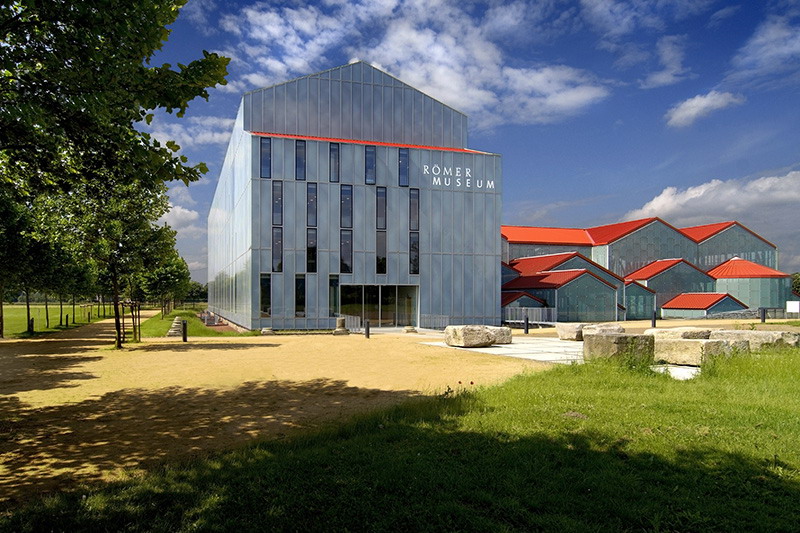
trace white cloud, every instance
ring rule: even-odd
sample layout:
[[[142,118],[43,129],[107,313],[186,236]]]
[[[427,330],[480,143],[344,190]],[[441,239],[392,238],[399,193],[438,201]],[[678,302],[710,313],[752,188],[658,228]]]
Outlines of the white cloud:
[[[661,87],[674,84],[686,79],[689,73],[688,69],[683,66],[684,54],[684,50],[686,39],[685,35],[678,36],[665,36],[659,39],[657,46],[658,55],[662,66],[662,70],[650,74],[641,82],[640,86],[645,89]]]
[[[723,21],[734,15],[742,7],[739,5],[732,5],[720,9],[712,14],[710,18],[708,23],[708,27],[715,28],[721,25]]]
[[[744,46],[737,52],[732,61],[733,70],[727,79],[731,81],[744,81],[767,78],[779,74],[784,74],[788,71],[797,74],[800,69],[800,24],[795,23],[787,16],[771,16],[757,27],[754,33]]]
[[[349,57],[359,57],[374,64],[449,105],[470,115],[474,127],[490,128],[499,124],[517,123],[528,124],[554,122],[579,113],[609,95],[607,85],[583,70],[560,64],[509,65],[501,46],[507,35],[507,24],[514,24],[515,31],[531,31],[520,27],[520,16],[527,26],[547,18],[548,28],[566,26],[557,0],[530,6],[517,1],[509,4],[492,4],[482,19],[475,19],[463,4],[454,0],[411,0],[355,1],[330,0],[320,5],[303,7],[278,7],[268,4],[257,4],[223,19],[223,26],[242,39],[236,50],[248,58],[247,63],[258,68],[244,73],[228,85],[233,88],[266,86],[330,66],[327,54],[347,53]]]
[[[613,39],[630,34],[642,29],[662,29],[668,20],[681,20],[706,10],[715,0],[581,0],[581,15],[589,24],[606,37]]]
[[[196,239],[206,234],[206,228],[196,223],[200,220],[200,214],[196,211],[177,205],[170,204],[170,210],[163,216],[159,219],[158,223],[162,224],[166,223],[177,232],[177,237],[179,240],[184,239]]]
[[[737,95],[727,92],[720,92],[713,90],[707,94],[695,96],[677,104],[666,113],[664,118],[667,120],[667,124],[672,127],[685,127],[690,125],[700,118],[706,116],[715,111],[723,109],[730,106],[742,104],[745,100],[744,96]]]
[[[222,118],[211,116],[199,116],[180,119],[174,119],[170,116],[160,116],[155,118],[150,128],[150,133],[162,143],[172,139],[183,149],[205,145],[226,145],[229,139],[231,130],[235,121],[234,119]]]
[[[189,187],[182,183],[177,183],[170,188],[168,193],[172,205],[195,206],[197,202],[192,197],[189,190]]]
[[[684,189],[669,187],[640,208],[627,213],[624,218],[628,220],[658,216],[678,227],[684,227],[724,221],[735,220],[750,228],[779,247],[781,260],[780,267],[791,272],[800,270],[800,244],[796,236],[797,209],[800,204],[800,171],[791,171],[784,175],[763,177],[750,180],[714,180]]]
[[[180,10],[181,16],[187,17],[198,30],[205,35],[210,35],[216,33],[215,25],[210,21],[209,16],[217,7],[215,0],[191,0]]]

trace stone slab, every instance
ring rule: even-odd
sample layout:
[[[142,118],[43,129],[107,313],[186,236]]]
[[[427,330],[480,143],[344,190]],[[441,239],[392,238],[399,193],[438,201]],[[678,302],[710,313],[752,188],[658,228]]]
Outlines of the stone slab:
[[[712,330],[708,328],[688,327],[677,327],[673,328],[651,328],[644,331],[644,334],[652,335],[657,339],[709,339]]]
[[[745,341],[749,343],[750,350],[757,351],[765,348],[785,346],[797,347],[800,343],[800,334],[786,331],[735,330],[714,330],[709,338],[717,340],[738,341]]]
[[[650,335],[615,333],[585,335],[583,351],[585,361],[600,358],[629,358],[639,360],[643,363],[652,364],[654,357],[654,338]]]
[[[555,325],[558,336],[560,340],[581,341],[583,340],[582,329],[587,324],[581,323],[575,323],[557,322]]]
[[[582,329],[582,333],[584,340],[587,335],[608,334],[621,334],[625,333],[624,327],[622,325],[615,323],[601,323],[599,324],[591,324],[585,325]]]
[[[712,340],[708,339],[673,339],[655,338],[654,347],[654,360],[670,364],[679,365],[700,366],[711,358],[721,356],[729,356],[735,353],[744,353],[749,352],[749,344],[745,341]]]
[[[512,331],[510,327],[500,326],[502,327],[494,326],[485,326],[494,336],[494,340],[493,344],[508,344],[512,343]]]
[[[495,343],[495,336],[486,326],[478,325],[459,325],[457,326],[447,326],[445,329],[445,343],[450,346],[463,347],[488,347]]]

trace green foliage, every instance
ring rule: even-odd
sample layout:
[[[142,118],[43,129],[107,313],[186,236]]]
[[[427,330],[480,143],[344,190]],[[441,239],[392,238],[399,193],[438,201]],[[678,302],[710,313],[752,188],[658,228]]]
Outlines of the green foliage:
[[[50,327],[46,328],[45,306],[40,304],[31,305],[31,317],[35,322],[35,336],[52,333],[85,325],[91,322],[87,319],[88,308],[81,306],[79,301],[77,309],[77,314],[73,317],[71,307],[64,305],[64,313],[70,315],[69,324],[58,326],[58,302],[50,303]],[[31,336],[27,331],[27,316],[24,301],[22,304],[4,305],[6,338],[26,338]],[[92,323],[103,319],[98,306],[93,306],[91,319]]]
[[[792,274],[792,289],[794,293],[800,294],[800,272]]]
[[[140,2],[117,0],[100,0],[92,2],[18,0],[0,4],[0,32],[3,44],[0,66],[0,183],[13,181],[30,192],[52,187],[69,188],[74,181],[87,178],[86,170],[96,167],[109,157],[122,157],[127,165],[149,168],[139,179],[194,181],[204,170],[204,164],[188,168],[175,153],[176,145],[163,146],[149,135],[138,132],[133,126],[159,108],[182,117],[190,100],[196,97],[208,98],[207,88],[224,83],[228,59],[205,51],[202,58],[174,69],[169,64],[150,66],[149,61],[170,35],[166,27],[174,21],[185,0],[147,0]]]
[[[206,326],[196,315],[203,309],[199,308],[176,310],[168,314],[162,319],[161,313],[143,322],[142,327],[142,337],[162,337],[167,334],[174,318],[179,317],[183,320],[187,320],[187,336],[192,337],[240,336],[252,336],[259,335],[260,331],[252,331],[241,333],[233,331],[222,331],[213,329]]]
[[[189,288],[185,298],[189,301],[198,302],[206,302],[208,298],[208,284],[202,284],[193,280],[189,284]]]
[[[796,377],[800,372],[799,352],[795,349],[720,360],[715,375],[680,383],[662,375],[647,375],[606,363],[559,367],[549,372],[517,377],[500,386],[435,398],[416,399],[329,430],[290,439],[272,441],[186,463],[169,465],[152,473],[99,487],[61,494],[17,512],[0,523],[5,530],[116,530],[181,531],[198,530],[389,531],[795,531],[800,520],[800,424]],[[295,383],[297,398],[304,398],[305,388]],[[336,399],[334,385],[326,392]]]

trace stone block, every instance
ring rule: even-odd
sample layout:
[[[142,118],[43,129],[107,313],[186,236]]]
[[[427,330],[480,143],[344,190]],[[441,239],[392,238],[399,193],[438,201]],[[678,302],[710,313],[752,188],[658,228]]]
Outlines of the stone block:
[[[263,327],[265,328],[261,328],[261,335],[264,336],[273,335],[275,334],[272,328],[270,327]]]
[[[584,340],[587,335],[608,334],[620,334],[625,333],[624,327],[617,323],[602,323],[598,324],[591,324],[585,325],[582,329],[582,333]]]
[[[756,351],[767,348],[774,347],[787,346],[798,347],[800,340],[800,334],[786,331],[737,330],[717,330],[712,332],[710,338],[718,340],[739,341],[747,341],[751,351]]]
[[[512,331],[510,327],[485,326],[494,336],[494,344],[512,344]]]
[[[349,335],[349,330],[345,327],[346,319],[343,317],[336,317],[336,327],[334,331],[333,330],[333,335]]]
[[[683,339],[655,338],[654,347],[654,355],[655,361],[661,361],[666,363],[678,365],[699,366],[711,358],[719,356],[729,356],[736,353],[745,353],[749,351],[749,345],[746,341],[728,340],[694,339]]]
[[[590,334],[584,337],[583,355],[585,360],[601,358],[633,358],[647,364],[652,364],[654,356],[654,338],[650,335],[615,333]]]
[[[557,322],[555,326],[560,340],[564,340],[579,341],[583,340],[582,331],[583,327],[587,324],[581,323],[569,323]]]
[[[709,339],[712,330],[707,328],[689,327],[677,327],[673,328],[653,328],[645,330],[644,334],[652,335],[657,339]]]
[[[461,325],[457,326],[447,326],[445,329],[445,341],[447,345],[459,347],[484,347],[491,346],[495,341],[495,336],[486,326],[480,325]]]

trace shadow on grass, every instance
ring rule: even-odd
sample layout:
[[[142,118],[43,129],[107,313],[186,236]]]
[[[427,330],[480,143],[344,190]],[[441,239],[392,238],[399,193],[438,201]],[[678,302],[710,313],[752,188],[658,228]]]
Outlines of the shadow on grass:
[[[276,442],[271,442],[154,472],[149,476],[105,485],[92,493],[68,493],[18,513],[0,524],[10,530],[128,530],[169,531],[194,529],[224,531],[255,530],[336,530],[407,531],[455,530],[644,531],[793,531],[800,522],[799,485],[779,472],[782,465],[756,463],[746,457],[700,448],[686,450],[677,460],[626,450],[626,441],[599,434],[566,433],[557,438],[458,431],[456,416],[481,407],[474,398],[464,393],[454,398],[423,399],[378,415],[365,417],[338,430]]]

